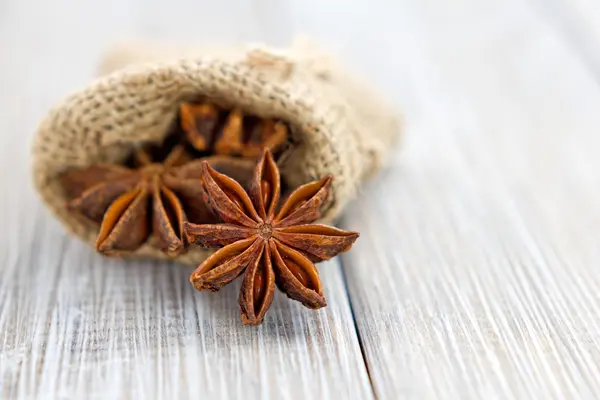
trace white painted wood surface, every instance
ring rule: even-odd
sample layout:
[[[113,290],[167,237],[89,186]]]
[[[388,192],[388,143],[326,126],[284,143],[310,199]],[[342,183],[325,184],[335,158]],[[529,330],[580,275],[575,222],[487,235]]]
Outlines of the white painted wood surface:
[[[515,399],[591,399],[600,397],[600,250],[600,164],[599,7],[589,0],[518,1],[347,1],[287,0],[170,1],[110,0],[104,2],[9,0],[0,2],[0,178],[5,187],[0,198],[0,372],[0,398],[74,399],[79,398],[300,398]],[[365,74],[405,112],[408,134],[402,151],[396,150],[390,168],[368,183],[346,214],[342,225],[362,232],[355,248],[341,258],[320,266],[330,306],[315,313],[278,296],[262,328],[242,327],[238,320],[237,283],[217,294],[196,293],[186,281],[190,270],[165,263],[126,263],[101,258],[66,234],[41,206],[29,184],[29,145],[37,122],[57,99],[89,82],[103,50],[119,39],[139,38],[184,43],[249,40],[284,45],[297,33],[312,35]]]

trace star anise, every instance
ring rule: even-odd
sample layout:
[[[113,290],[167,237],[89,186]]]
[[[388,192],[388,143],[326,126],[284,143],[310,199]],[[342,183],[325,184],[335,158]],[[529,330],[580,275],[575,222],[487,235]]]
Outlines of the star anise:
[[[204,163],[201,177],[205,192],[205,200],[224,223],[199,225],[184,222],[184,231],[188,242],[206,246],[224,246],[203,262],[191,275],[190,280],[197,290],[217,291],[245,271],[239,299],[243,324],[260,324],[272,301],[275,284],[289,297],[302,303],[309,308],[317,309],[327,305],[318,272],[313,263],[329,259],[351,247],[360,234],[318,224],[309,224],[320,217],[320,209],[328,196],[332,180],[331,176],[301,186],[290,195],[280,208],[276,210],[280,196],[280,173],[271,153],[267,149],[261,156],[255,170],[249,196],[236,180],[214,170],[208,163]]]
[[[153,162],[151,155],[153,149],[148,147],[135,151],[136,169],[114,164],[96,164],[83,169],[67,171],[60,179],[70,199],[67,206],[100,225],[96,246],[97,251],[107,255],[114,255],[134,251],[146,242],[152,233],[156,238],[154,245],[172,257],[185,252],[186,246],[183,235],[183,222],[187,220],[198,222],[211,222],[217,220],[202,201],[202,189],[200,179],[202,160],[191,161],[181,145],[175,147],[162,162]],[[216,168],[224,172],[237,175],[243,182],[249,182],[253,168],[253,163],[246,160],[236,160],[225,157],[209,157],[209,162]]]
[[[214,154],[235,155],[254,158],[259,156],[263,148],[275,151],[287,140],[288,132],[286,125],[280,121],[266,118],[264,119],[252,116],[245,115],[238,109],[234,109],[229,112],[209,103],[196,104],[182,103],[180,107],[181,126],[188,140],[196,150],[213,152]]]

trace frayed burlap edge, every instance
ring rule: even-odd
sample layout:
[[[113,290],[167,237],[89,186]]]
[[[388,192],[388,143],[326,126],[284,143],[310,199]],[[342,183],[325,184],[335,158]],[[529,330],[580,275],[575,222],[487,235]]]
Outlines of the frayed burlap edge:
[[[244,51],[238,48],[201,55],[162,61],[157,51],[150,57],[121,50],[121,56],[130,54],[126,61],[116,59],[113,52],[103,63],[101,72],[114,71],[100,78],[83,90],[71,95],[52,109],[39,127],[33,147],[33,171],[35,187],[48,207],[72,233],[90,243],[94,243],[98,228],[66,209],[64,193],[58,181],[59,174],[71,168],[80,168],[99,162],[113,162],[121,160],[134,146],[144,142],[159,142],[175,119],[179,102],[192,100],[201,95],[215,100],[222,104],[239,107],[248,113],[264,117],[280,118],[291,124],[295,146],[282,162],[282,176],[293,187],[329,174],[334,176],[332,197],[321,222],[331,222],[355,195],[361,182],[381,167],[390,148],[400,134],[400,117],[372,91],[349,76],[330,57],[303,42],[298,42],[287,53],[256,46]],[[198,264],[211,252],[193,246],[189,252],[175,260],[188,264]],[[126,257],[145,257],[168,259],[163,253],[148,244]]]

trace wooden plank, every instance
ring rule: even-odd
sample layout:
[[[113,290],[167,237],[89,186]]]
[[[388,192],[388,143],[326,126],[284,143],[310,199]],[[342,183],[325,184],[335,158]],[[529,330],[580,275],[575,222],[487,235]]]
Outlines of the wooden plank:
[[[8,398],[49,397],[81,398],[90,395],[100,398],[192,398],[200,395],[212,398],[305,398],[309,396],[332,398],[337,395],[371,397],[370,388],[353,328],[339,267],[336,263],[326,263],[322,268],[329,305],[323,312],[310,312],[279,294],[263,326],[256,328],[240,326],[237,302],[238,283],[217,294],[196,293],[186,281],[191,269],[165,263],[108,261],[93,254],[86,247],[64,236],[60,228],[48,222],[39,213],[23,234],[36,238],[26,246],[21,243],[21,255],[10,252],[2,270],[0,325],[2,396]]]
[[[195,40],[260,40],[276,31],[268,26],[269,14],[254,15],[252,2],[234,1],[208,3],[183,0],[164,2],[126,2],[78,3],[57,0],[45,2],[9,1],[0,5],[0,47],[2,55],[0,66],[0,154],[2,158],[0,177],[6,189],[0,197],[0,215],[3,227],[0,241],[0,398],[282,398],[286,399],[355,397],[372,398],[372,392],[354,327],[339,262],[328,262],[320,266],[329,307],[314,313],[278,294],[263,327],[241,327],[237,302],[239,282],[217,294],[196,293],[187,281],[191,269],[159,262],[123,262],[102,258],[78,241],[67,237],[57,222],[41,207],[29,184],[29,136],[42,116],[57,99],[87,82],[94,70],[101,50],[120,38],[150,38],[190,44]],[[287,19],[283,5],[278,7],[280,26]]]
[[[336,18],[335,10],[319,8],[305,18],[321,18],[312,32],[328,40],[347,43],[339,48],[353,62],[361,65],[386,87],[404,108],[409,127],[404,152],[395,158],[390,169],[361,190],[362,195],[346,214],[345,227],[362,232],[356,247],[342,258],[352,305],[373,384],[378,398],[450,399],[597,398],[600,394],[599,314],[600,304],[597,289],[600,278],[598,154],[600,143],[600,90],[593,74],[561,31],[554,28],[536,9],[516,1],[492,2],[471,1],[443,2],[404,0],[380,12],[379,3],[370,1],[350,27]]]
[[[577,55],[595,74],[597,80],[600,80],[600,56],[598,49],[600,46],[600,27],[598,23],[600,20],[600,6],[597,1],[589,0],[551,0],[547,1],[537,0],[529,0],[529,2],[535,9],[547,22],[553,29],[561,33],[572,48],[576,50]]]

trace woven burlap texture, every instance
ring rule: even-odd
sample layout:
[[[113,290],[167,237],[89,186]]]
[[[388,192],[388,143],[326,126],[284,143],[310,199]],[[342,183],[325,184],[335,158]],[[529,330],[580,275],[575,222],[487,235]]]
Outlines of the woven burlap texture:
[[[207,50],[167,49],[159,46],[122,46],[108,53],[100,66],[101,77],[82,90],[71,95],[55,106],[41,123],[34,142],[33,157],[33,171],[35,187],[48,207],[72,233],[93,245],[99,228],[66,209],[66,198],[58,179],[62,172],[100,162],[119,162],[130,152],[132,147],[143,142],[158,142],[164,137],[176,117],[179,102],[206,96],[224,105],[240,107],[247,113],[263,117],[281,118],[290,124],[295,144],[281,163],[282,176],[293,187],[330,174],[334,176],[333,195],[321,222],[332,222],[355,195],[362,181],[378,170],[383,164],[385,156],[401,133],[399,115],[367,86],[358,82],[344,72],[334,60],[303,39],[284,51],[270,49],[263,46],[223,47]],[[192,246],[188,253],[176,260],[195,265],[205,259],[209,251]],[[163,253],[147,244],[127,257],[167,258]]]

